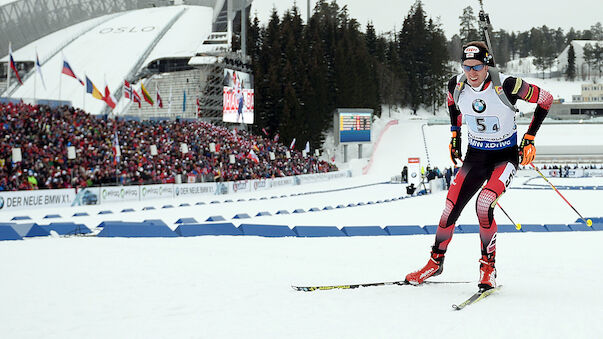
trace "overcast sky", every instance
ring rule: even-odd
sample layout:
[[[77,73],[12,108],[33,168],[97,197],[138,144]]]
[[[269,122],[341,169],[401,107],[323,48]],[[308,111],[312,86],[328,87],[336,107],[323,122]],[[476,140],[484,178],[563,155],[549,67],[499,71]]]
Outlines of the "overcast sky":
[[[502,29],[509,31],[525,31],[531,28],[546,25],[550,28],[556,28],[561,27],[566,33],[571,26],[578,30],[588,29],[597,22],[603,22],[603,1],[599,0],[535,0],[531,1],[521,0],[512,0],[502,1],[484,0],[484,9],[490,16],[491,22],[495,30]],[[363,32],[367,21],[372,21],[378,33],[392,30],[395,26],[398,31],[414,0],[336,0],[340,7],[347,5],[350,16],[358,20],[363,26]],[[465,7],[472,6],[476,15],[479,11],[479,0],[474,0],[423,0],[424,9],[428,17],[435,19],[439,17],[448,38],[459,32],[459,17]],[[296,2],[301,11],[302,17],[306,17],[307,0],[254,0],[252,4],[252,17],[257,13],[261,22],[267,23],[272,7],[276,7],[280,16]],[[312,11],[316,0],[311,0],[310,4]]]

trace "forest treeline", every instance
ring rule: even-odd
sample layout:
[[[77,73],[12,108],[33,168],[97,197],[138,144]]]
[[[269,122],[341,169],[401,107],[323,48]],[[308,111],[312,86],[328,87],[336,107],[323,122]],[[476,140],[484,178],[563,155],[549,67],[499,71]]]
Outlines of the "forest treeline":
[[[254,128],[263,129],[273,138],[277,133],[283,142],[290,142],[294,137],[300,146],[309,141],[313,149],[323,144],[325,133],[333,127],[333,113],[336,108],[372,108],[380,116],[382,106],[393,105],[407,107],[414,112],[422,106],[434,111],[446,101],[445,84],[449,77],[461,71],[450,62],[459,60],[461,44],[474,40],[482,40],[475,11],[470,7],[464,8],[459,16],[459,32],[448,41],[440,23],[427,16],[420,0],[413,3],[399,30],[378,34],[371,22],[363,28],[356,19],[350,17],[346,6],[341,7],[334,1],[318,0],[308,22],[304,22],[297,7],[293,6],[280,17],[274,8],[267,25],[261,25],[257,17],[251,19],[248,27],[247,52],[251,59],[254,77],[256,122]],[[505,63],[513,58],[535,56],[536,67],[545,68],[573,39],[603,40],[603,27],[598,22],[588,30],[564,32],[561,28],[554,29],[544,26],[521,32],[493,31],[492,42],[497,64],[503,68]]]

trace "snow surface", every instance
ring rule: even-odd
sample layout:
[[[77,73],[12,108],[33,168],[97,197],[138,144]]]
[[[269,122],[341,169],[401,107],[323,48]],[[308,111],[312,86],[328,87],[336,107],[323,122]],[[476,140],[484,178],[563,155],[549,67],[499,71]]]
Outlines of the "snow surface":
[[[50,237],[0,242],[1,302],[2,336],[8,338],[168,338],[397,338],[445,337],[450,338],[596,338],[602,334],[603,295],[601,291],[600,247],[603,232],[586,232],[498,234],[498,282],[504,286],[499,293],[460,312],[452,311],[451,304],[459,303],[475,291],[478,277],[479,235],[456,233],[447,253],[445,272],[434,281],[472,281],[466,284],[415,287],[399,286],[296,293],[289,285],[315,285],[398,280],[426,263],[434,235],[326,238],[270,238],[239,236],[146,239],[142,238]],[[291,215],[274,215],[275,211],[382,200],[404,196],[404,185],[382,183],[400,172],[402,158],[424,152],[420,137],[421,120],[404,119],[385,132],[368,175],[322,183],[228,196],[210,196],[202,201],[247,199],[241,202],[160,209],[165,204],[195,203],[199,200],[171,199],[148,202],[27,211],[37,223],[48,213],[68,215],[88,211],[91,217],[64,218],[56,221],[77,221],[94,226],[104,220],[129,220],[162,219],[173,229],[178,218],[191,217],[203,222],[208,216],[221,215],[238,226],[242,221],[230,220],[237,213],[271,212],[273,216],[253,217],[242,222],[289,225],[331,225],[340,227],[352,225],[436,225],[444,206],[445,192],[379,204]],[[499,202],[518,223],[573,223],[578,216],[551,190],[509,190]],[[564,196],[586,217],[601,217],[601,191],[563,191]],[[554,185],[601,185],[603,178],[569,179],[554,178]],[[513,186],[544,183],[532,171],[515,179]],[[458,223],[477,224],[473,202],[469,202]],[[432,162],[448,161],[448,155],[430,148]],[[367,159],[356,159],[347,166],[356,173]],[[502,213],[495,213],[498,224],[509,224]],[[95,215],[106,208],[119,213],[107,216]],[[134,208],[135,212],[119,214],[124,207]],[[160,210],[142,211],[143,206],[154,206]],[[260,201],[261,196],[279,197]],[[543,125],[542,132],[555,125]],[[8,222],[12,214],[1,217]]]

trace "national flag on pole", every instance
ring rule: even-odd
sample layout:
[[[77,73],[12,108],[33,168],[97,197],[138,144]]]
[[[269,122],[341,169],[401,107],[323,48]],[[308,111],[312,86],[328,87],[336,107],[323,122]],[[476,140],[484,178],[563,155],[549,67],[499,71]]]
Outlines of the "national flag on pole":
[[[22,86],[23,84],[23,83],[18,72],[14,59],[12,53],[12,48],[10,43],[9,45],[9,63],[10,67],[13,71],[15,74],[17,79]]]
[[[131,84],[126,80],[124,80],[124,96],[126,99],[130,99],[132,102],[132,96],[133,96]]]
[[[290,146],[290,150],[293,150],[295,146],[296,138],[294,138],[291,143]]]
[[[184,90],[183,93],[183,99],[182,112],[185,112],[186,110],[186,90]]]
[[[140,109],[141,107],[141,98],[140,96],[135,89],[131,89],[133,90],[133,100],[136,104],[137,102]]]
[[[250,159],[256,163],[259,163],[259,159],[255,152],[252,150],[250,150],[247,156]]]
[[[84,85],[84,82],[76,76],[72,68],[68,62],[63,57],[63,67],[61,73],[69,76],[72,77],[80,82],[81,85]]]
[[[156,101],[157,105],[159,108],[163,108],[163,103],[162,99],[160,95],[160,92],[156,83]]]
[[[252,149],[259,152],[259,148],[258,148],[257,144],[254,143],[252,146]]]
[[[152,107],[154,104],[154,102],[152,98],[146,88],[145,88],[143,83],[141,81],[141,91],[143,95],[145,101],[151,105]]]
[[[46,87],[42,72],[41,68],[41,64],[40,64],[38,55],[36,50],[36,64],[35,62],[36,71],[40,77],[43,86],[46,91]]]
[[[110,91],[107,84],[105,86],[105,91],[104,100],[107,104],[107,105],[113,109],[115,109],[117,100],[114,97],[110,92]]]
[[[86,74],[85,78],[86,80],[86,92],[90,94],[95,98],[99,99],[100,100],[104,100],[104,98],[102,94],[95,86],[90,79],[89,79]]]
[[[120,155],[121,155],[118,137],[117,130],[115,126],[114,130],[113,149],[114,157],[113,164],[116,165],[120,160]],[[116,122],[113,123],[116,124]]]
[[[307,143],[306,143],[304,151],[307,153],[310,153],[310,145],[308,140]]]

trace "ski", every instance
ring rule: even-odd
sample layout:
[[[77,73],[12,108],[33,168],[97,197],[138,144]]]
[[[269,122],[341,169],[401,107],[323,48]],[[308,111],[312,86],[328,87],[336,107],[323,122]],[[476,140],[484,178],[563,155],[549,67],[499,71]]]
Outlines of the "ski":
[[[294,290],[298,291],[302,291],[309,292],[319,290],[347,289],[354,289],[362,287],[389,286],[395,285],[402,286],[410,285],[411,286],[415,286],[403,280],[399,281],[382,282],[366,283],[353,284],[341,285],[333,285],[311,286],[297,286],[293,285],[291,286]],[[457,284],[472,283],[468,281],[425,281],[420,285],[441,284]]]
[[[491,295],[502,287],[502,285],[497,286],[497,287],[486,290],[481,290],[481,289],[477,292],[475,293],[465,301],[458,305],[454,304],[452,306],[454,310],[461,310],[467,306],[475,303]]]

